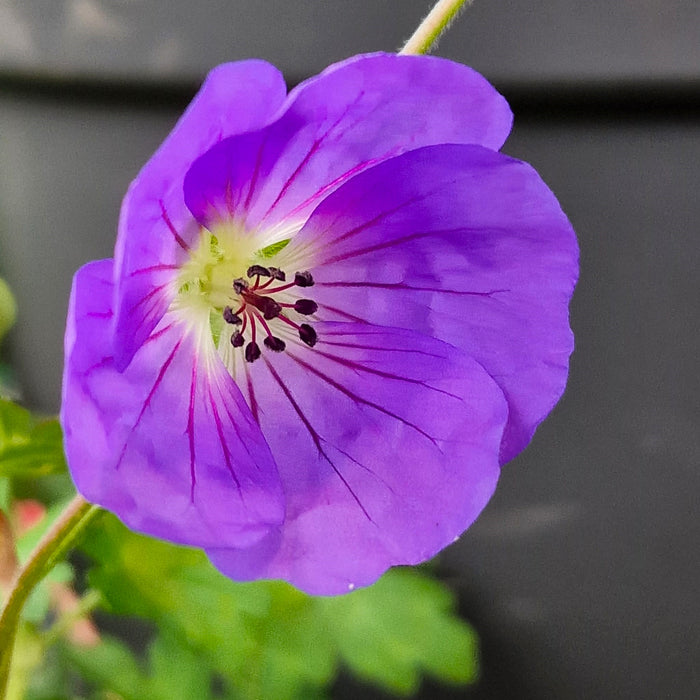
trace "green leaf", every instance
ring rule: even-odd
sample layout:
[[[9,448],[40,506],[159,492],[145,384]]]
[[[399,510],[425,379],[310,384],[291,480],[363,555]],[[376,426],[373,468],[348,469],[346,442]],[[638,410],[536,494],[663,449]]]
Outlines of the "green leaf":
[[[374,585],[342,597],[318,599],[318,604],[325,611],[340,654],[348,668],[367,681],[371,681],[397,693],[410,694],[417,691],[423,673],[451,683],[472,683],[477,677],[477,642],[475,634],[465,623],[454,616],[454,602],[451,593],[438,582],[412,569],[392,569]]]
[[[0,477],[14,476],[31,478],[64,472],[66,467],[62,441],[62,433],[58,421],[54,419],[44,420],[37,420],[25,409],[10,401],[0,399]]]
[[[210,671],[197,655],[179,643],[171,634],[166,633],[155,636],[148,648],[146,661],[137,659],[133,652],[122,641],[104,635],[99,645],[92,647],[80,647],[65,642],[61,644],[63,663],[78,673],[92,690],[90,697],[103,698],[117,695],[124,700],[172,700],[176,698],[192,698],[198,700],[213,700],[221,697],[234,699],[232,695],[213,694]]]
[[[14,324],[16,317],[16,303],[11,291],[6,282],[0,277],[0,341],[5,334]]]
[[[6,450],[18,445],[24,444],[28,441],[28,437],[32,426],[32,418],[29,411],[10,401],[0,399],[0,456]]]
[[[74,665],[67,660],[61,652],[60,645],[55,645],[51,648],[44,650],[40,665],[34,668],[23,700],[77,700],[78,696],[71,692],[72,679],[76,676]]]
[[[141,617],[155,622],[170,647],[169,655],[178,644],[185,668],[190,653],[211,678],[218,674],[235,697],[284,699],[321,697],[321,690],[331,684],[342,662],[364,679],[405,694],[416,689],[424,672],[453,683],[471,682],[476,674],[476,645],[472,630],[454,616],[452,595],[440,584],[415,571],[392,570],[374,586],[339,598],[314,598],[280,582],[233,583],[215,570],[200,551],[175,546],[131,533],[110,514],[93,524],[81,546],[95,562],[88,575],[91,586],[100,590],[112,613]],[[158,677],[160,668],[153,657],[152,672]]]
[[[324,621],[314,617],[312,599],[281,583],[236,584],[217,573],[201,551],[177,547],[131,533],[111,516],[106,516],[92,528],[83,542],[82,548],[97,562],[89,574],[90,584],[102,592],[111,612],[154,620],[162,632],[169,632],[183,647],[199,655],[200,664],[206,664],[210,674],[218,674],[244,698],[275,697],[280,699],[302,697],[304,687],[329,684],[335,674],[335,654],[322,629]],[[269,695],[263,688],[280,689]]]

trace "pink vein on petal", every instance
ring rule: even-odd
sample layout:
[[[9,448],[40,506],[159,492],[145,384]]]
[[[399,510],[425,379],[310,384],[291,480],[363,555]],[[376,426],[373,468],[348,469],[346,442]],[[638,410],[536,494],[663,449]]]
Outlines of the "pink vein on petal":
[[[134,424],[131,428],[122,448],[119,458],[114,469],[119,469],[126,451],[129,439],[138,426],[146,410],[149,406],[152,398],[155,393],[181,345],[182,341],[178,341],[163,364],[154,383],[145,400],[141,410]]]
[[[357,343],[353,343],[330,341],[326,339],[335,335],[346,335],[343,333],[337,334],[324,332],[324,335],[321,341],[325,345],[329,345],[337,347],[342,347],[367,350],[371,351],[379,349],[375,346],[369,345],[364,345]],[[444,359],[442,355],[426,352],[426,351],[414,348],[392,348],[390,352],[414,353],[428,357]]]
[[[83,374],[87,377],[95,371],[102,368],[107,366],[114,361],[113,355],[104,357],[96,363],[87,368]]]
[[[159,200],[159,203],[161,211],[161,215],[163,220],[173,236],[180,247],[187,252],[189,252],[189,247],[187,244],[177,231],[174,226],[168,214],[164,204],[162,200]]]
[[[328,127],[326,131],[315,139],[310,148],[294,171],[285,182],[277,196],[262,218],[263,220],[268,217],[278,204],[289,189],[298,176],[318,150],[322,144],[343,120],[351,109],[354,108],[364,95],[364,91],[361,91],[357,96],[353,102],[349,104],[340,116]],[[356,125],[356,122],[347,126],[339,135],[341,136]]]
[[[223,426],[212,394],[211,387],[209,387],[208,392],[209,400],[214,418],[226,465],[236,486],[240,496],[243,498],[240,483],[235,473],[231,460],[231,456],[225,438],[223,430]]]
[[[364,248],[355,250],[323,260],[323,264],[328,264],[345,260],[372,252],[404,243],[413,240],[440,235],[457,233],[465,229],[460,227],[458,228],[441,230],[416,232]]]
[[[374,524],[373,520],[367,511],[359,498],[340,471],[326,453],[320,442],[325,441],[316,431],[294,398],[289,389],[271,364],[267,359],[263,358],[271,374],[276,381],[307,430],[319,453],[328,463],[336,474],[364,514],[368,521]]]
[[[418,426],[404,419],[378,404],[362,398],[341,384],[335,381],[325,374],[316,368],[302,360],[292,353],[288,353],[289,357],[315,375],[351,399],[356,403],[366,405],[388,416],[413,429],[430,441],[433,445],[439,449],[437,440]]]
[[[489,298],[498,293],[507,293],[512,290],[506,289],[496,289],[485,292],[481,292],[462,290],[463,291],[436,287],[425,287],[409,285],[405,283],[395,283],[357,282],[324,282],[316,282],[316,286],[337,287],[351,287],[374,288],[390,290],[407,291],[421,291],[441,293],[461,295],[485,297]]]
[[[399,153],[401,149],[396,148],[385,155],[370,159],[359,163],[339,176],[329,183],[325,185],[297,206],[286,215],[288,219],[303,211],[316,200],[337,187],[352,176]]]
[[[156,264],[158,265],[147,266],[149,267],[140,268],[129,273],[127,277],[135,277],[143,274],[147,274],[153,272],[163,271],[170,270],[174,270],[178,269],[178,265],[168,264]]]
[[[259,465],[254,455],[250,450],[248,446],[248,441],[241,434],[239,429],[238,422],[234,417],[229,409],[227,400],[217,382],[216,386],[218,393],[227,416],[240,442],[259,470]]]
[[[267,141],[267,132],[265,132],[260,144],[256,155],[256,159],[253,171],[249,181],[248,191],[246,197],[243,207],[245,211],[249,210],[250,205],[257,183],[262,163],[262,158],[265,145]]]
[[[319,302],[317,306],[321,307],[350,320],[371,325],[369,321],[360,317],[356,316],[336,307],[326,304]]]
[[[384,479],[374,471],[356,459],[347,452],[336,445],[335,449],[363,470],[370,474],[394,495],[397,495],[392,486]]]
[[[191,494],[191,500],[194,504],[194,491],[196,482],[195,467],[194,420],[194,407],[196,390],[197,376],[197,360],[195,356],[193,363],[191,380],[189,406],[188,409],[188,421],[186,431],[188,435],[189,442],[190,460]]]
[[[144,326],[148,320],[152,318],[153,314],[157,311],[162,299],[157,296],[169,283],[168,282],[154,288],[154,289],[129,308],[129,313],[133,313],[137,308],[146,302],[152,301],[151,305],[143,310],[141,314],[137,325],[133,330],[135,332]]]
[[[328,359],[351,369],[376,375],[383,378],[415,384],[419,385],[425,388],[461,401],[460,397],[445,390],[439,389],[428,384],[421,380],[404,377],[387,372],[371,368],[348,359],[339,357],[322,351],[318,348],[315,352]]]
[[[431,193],[423,193],[419,195],[415,195],[391,208],[380,212],[370,219],[332,238],[332,231],[339,228],[337,222],[342,216],[344,212],[337,212],[334,220],[326,224],[325,229],[314,231],[314,238],[323,241],[323,248],[330,250],[339,243],[367,230],[370,227],[380,222],[385,218],[399,211],[404,207],[426,198]],[[324,259],[322,264],[326,264],[354,256],[352,255],[341,255],[334,258]],[[395,241],[390,241],[387,245],[393,245]]]
[[[143,343],[145,345],[152,342],[156,340],[163,335],[174,326],[174,321],[163,328],[151,334]]]
[[[129,311],[130,313],[133,312],[141,306],[152,299],[167,286],[167,282],[153,288],[149,293],[144,296],[139,298],[139,300],[130,306]]]
[[[246,376],[246,383],[249,395],[250,405],[250,409],[253,416],[255,422],[259,424],[259,408],[254,392],[253,384],[252,379],[249,372],[247,364],[244,364],[244,369]]]
[[[232,187],[231,186],[231,180],[229,177],[226,182],[225,195],[225,204],[229,214],[233,217],[236,208],[234,204]]]

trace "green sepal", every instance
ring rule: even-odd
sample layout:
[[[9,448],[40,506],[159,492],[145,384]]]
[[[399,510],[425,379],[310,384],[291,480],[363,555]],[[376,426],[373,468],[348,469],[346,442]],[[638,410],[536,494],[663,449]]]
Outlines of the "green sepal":
[[[282,250],[286,247],[291,240],[291,237],[271,244],[256,252],[256,255],[262,258],[271,258],[278,254]]]

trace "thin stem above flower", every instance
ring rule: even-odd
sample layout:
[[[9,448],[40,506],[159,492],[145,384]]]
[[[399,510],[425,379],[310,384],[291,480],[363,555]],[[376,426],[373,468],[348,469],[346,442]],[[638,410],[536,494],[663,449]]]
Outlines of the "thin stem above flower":
[[[441,35],[446,31],[462,9],[471,4],[474,0],[439,0],[405,44],[399,53],[409,55],[425,54],[434,48]]]

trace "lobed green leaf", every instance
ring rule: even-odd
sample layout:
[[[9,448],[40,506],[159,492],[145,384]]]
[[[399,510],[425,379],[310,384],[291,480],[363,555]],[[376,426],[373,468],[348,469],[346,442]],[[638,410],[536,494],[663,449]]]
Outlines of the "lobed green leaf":
[[[390,570],[376,585],[338,598],[310,597],[281,582],[233,583],[218,573],[201,552],[164,543],[132,533],[109,514],[93,525],[82,546],[94,562],[89,575],[90,585],[99,590],[112,613],[151,619],[169,644],[181,648],[183,668],[187,666],[187,654],[192,654],[209,678],[220,676],[228,691],[241,698],[273,697],[280,700],[320,696],[321,689],[331,684],[341,663],[365,680],[402,695],[416,691],[424,673],[454,684],[473,681],[476,675],[476,641],[471,629],[453,615],[453,597],[441,584],[416,571],[405,569]],[[159,674],[157,663],[152,664],[152,673]]]

